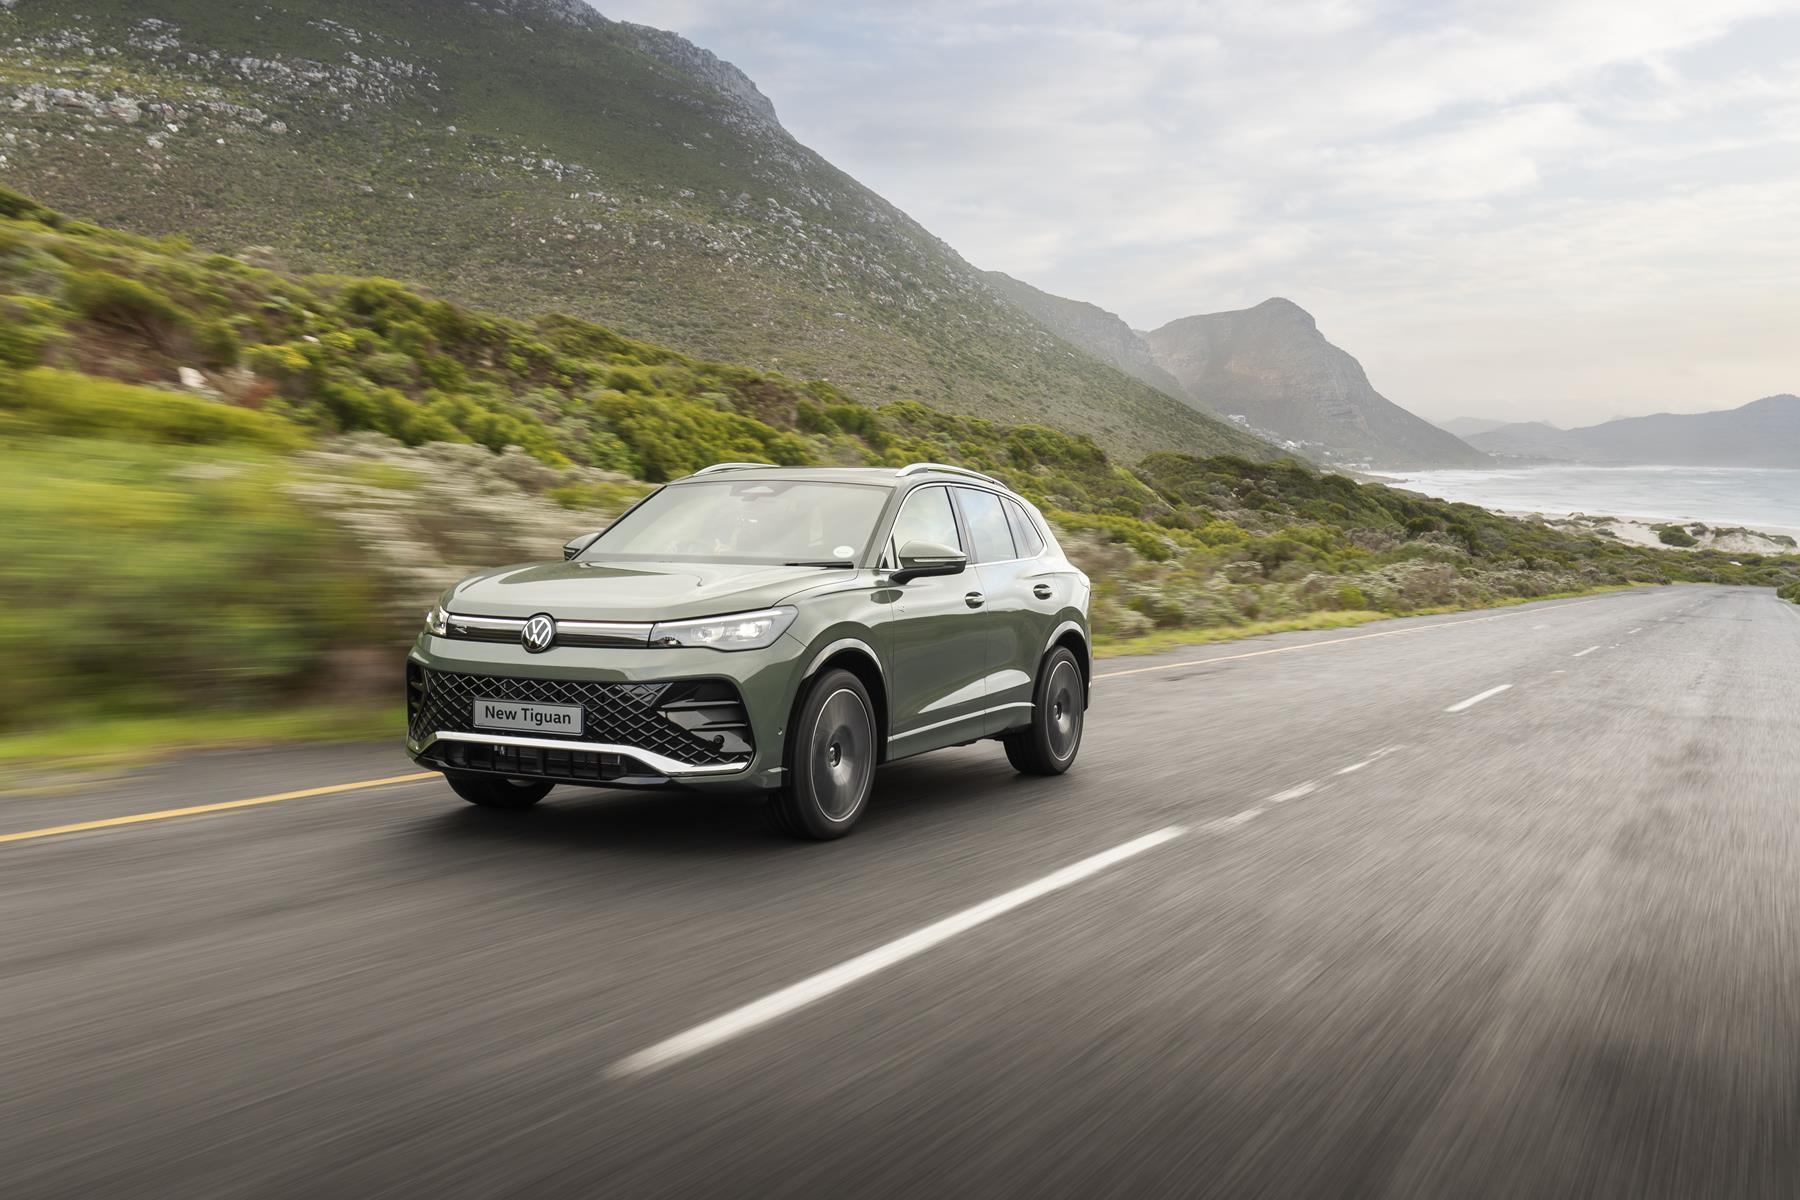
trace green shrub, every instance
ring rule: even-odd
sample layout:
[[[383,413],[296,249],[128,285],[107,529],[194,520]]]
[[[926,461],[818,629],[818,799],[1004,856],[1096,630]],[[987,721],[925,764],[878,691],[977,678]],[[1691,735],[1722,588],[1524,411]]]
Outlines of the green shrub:
[[[13,386],[0,392],[0,421],[12,433],[84,437],[107,437],[138,442],[257,446],[285,450],[303,444],[303,433],[278,417],[187,394],[135,386],[59,370],[40,368],[19,373]]]
[[[0,655],[7,664],[7,687],[0,690],[0,729],[68,723],[82,715],[125,715],[291,702],[326,683],[333,653],[346,646],[377,644],[390,634],[373,626],[369,614],[380,611],[365,570],[331,527],[298,506],[282,488],[279,461],[255,457],[224,459],[214,451],[55,439],[8,449],[8,469],[0,474]]]
[[[136,280],[102,271],[84,271],[72,275],[65,287],[65,300],[73,310],[91,322],[118,331],[143,337],[159,348],[167,349],[172,335],[191,327],[191,318],[167,298]]]
[[[193,332],[193,344],[205,365],[217,368],[233,367],[238,363],[241,353],[241,344],[230,324],[225,321],[216,319],[201,323]]]
[[[23,369],[34,366],[40,361],[45,334],[42,329],[14,319],[4,311],[0,311],[0,367]]]
[[[1698,545],[1698,540],[1692,533],[1678,525],[1665,525],[1654,525],[1660,541],[1664,544],[1676,547],[1692,547]]]
[[[62,226],[63,220],[59,214],[24,195],[0,186],[0,218],[38,222],[54,228]]]

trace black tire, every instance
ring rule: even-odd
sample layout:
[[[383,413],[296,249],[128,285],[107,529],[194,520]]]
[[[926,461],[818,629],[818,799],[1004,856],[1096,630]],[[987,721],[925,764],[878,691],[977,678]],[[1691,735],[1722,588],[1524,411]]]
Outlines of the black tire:
[[[770,798],[770,814],[775,827],[792,836],[829,841],[849,833],[864,813],[872,787],[878,751],[875,709],[861,680],[846,670],[829,670],[811,684],[787,735],[786,786]]]
[[[546,781],[515,779],[494,775],[446,773],[446,779],[453,791],[468,802],[483,807],[516,810],[531,807],[544,798],[555,785]]]
[[[1086,703],[1085,687],[1079,662],[1072,650],[1060,645],[1046,655],[1040,667],[1034,693],[1033,716],[1029,727],[1002,739],[1009,762],[1020,773],[1049,776],[1063,774],[1072,765],[1080,747]]]

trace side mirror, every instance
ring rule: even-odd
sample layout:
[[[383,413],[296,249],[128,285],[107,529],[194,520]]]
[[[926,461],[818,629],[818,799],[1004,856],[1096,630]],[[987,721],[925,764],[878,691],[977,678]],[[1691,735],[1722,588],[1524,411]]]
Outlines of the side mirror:
[[[599,531],[578,536],[567,542],[563,549],[563,556],[565,561],[574,559],[600,537]]]
[[[891,572],[890,577],[894,583],[904,583],[919,577],[960,574],[966,567],[967,557],[963,552],[940,544],[913,540],[899,549],[899,569]]]

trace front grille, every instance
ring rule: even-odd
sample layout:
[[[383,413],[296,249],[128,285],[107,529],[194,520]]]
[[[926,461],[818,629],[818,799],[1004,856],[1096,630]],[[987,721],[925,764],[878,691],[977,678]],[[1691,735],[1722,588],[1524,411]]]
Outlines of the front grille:
[[[690,766],[708,766],[745,760],[754,750],[747,714],[735,686],[722,680],[616,683],[492,676],[436,671],[408,664],[409,734],[418,742],[440,732],[491,733],[501,738],[513,731],[476,729],[472,719],[475,698],[583,706],[583,732],[569,741],[609,743],[656,753]],[[542,770],[516,764],[522,774],[550,774],[573,778],[604,778],[585,771],[627,773],[599,760],[608,756],[556,750],[536,755],[544,763]],[[456,756],[533,754],[529,752],[464,743]],[[433,748],[432,756],[447,760],[453,743],[444,742]],[[507,765],[483,766],[471,761],[449,764],[477,769],[508,770]],[[582,774],[568,774],[551,766],[581,767]],[[574,764],[576,757],[596,762]]]

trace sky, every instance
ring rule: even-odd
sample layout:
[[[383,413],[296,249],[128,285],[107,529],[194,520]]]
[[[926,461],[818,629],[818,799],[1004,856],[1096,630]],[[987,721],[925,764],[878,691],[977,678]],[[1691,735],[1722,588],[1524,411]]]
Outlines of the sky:
[[[919,1],[596,0],[605,15],[673,29],[745,70],[797,138],[899,206],[975,264],[1117,312],[1138,329],[1282,295],[1312,311],[1325,335],[1361,359],[1378,391],[1427,418],[1474,416],[1575,425],[1646,412],[1729,408],[1775,392],[1800,392],[1800,0],[1496,0],[1486,3],[1323,0]]]

